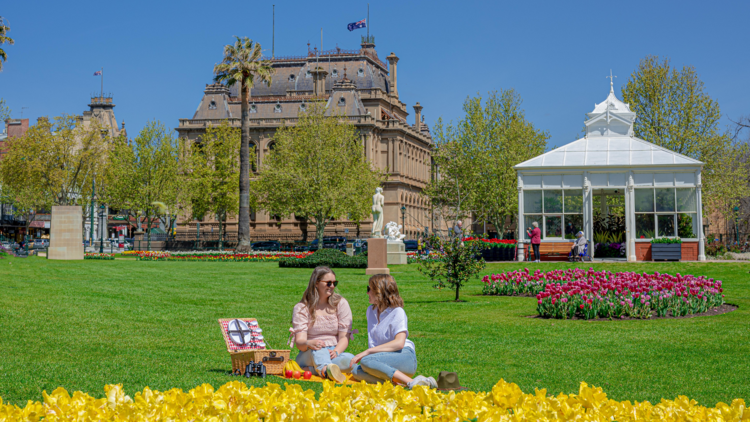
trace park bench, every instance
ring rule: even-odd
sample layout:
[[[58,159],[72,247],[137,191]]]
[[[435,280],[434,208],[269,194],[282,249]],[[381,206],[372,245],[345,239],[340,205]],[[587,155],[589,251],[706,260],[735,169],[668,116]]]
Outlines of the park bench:
[[[573,242],[541,242],[539,250],[541,256],[541,260],[548,260],[563,261],[567,260],[571,249],[573,245]],[[526,244],[526,248],[525,260],[530,260],[533,253],[531,244]]]

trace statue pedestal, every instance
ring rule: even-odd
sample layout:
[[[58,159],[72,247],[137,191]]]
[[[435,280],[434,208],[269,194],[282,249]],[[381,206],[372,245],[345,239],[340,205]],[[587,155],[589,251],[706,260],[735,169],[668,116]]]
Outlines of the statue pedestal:
[[[367,250],[368,256],[368,267],[366,270],[366,275],[385,274],[389,274],[389,270],[387,266],[388,262],[388,252],[386,239],[380,238],[370,238],[368,241],[368,246]]]
[[[400,240],[398,241],[387,241],[387,261],[388,265],[407,265],[407,255],[405,251],[405,244]]]
[[[48,250],[47,258],[54,260],[84,260],[84,249],[82,241],[82,208],[79,206],[52,206],[50,230],[50,244]]]

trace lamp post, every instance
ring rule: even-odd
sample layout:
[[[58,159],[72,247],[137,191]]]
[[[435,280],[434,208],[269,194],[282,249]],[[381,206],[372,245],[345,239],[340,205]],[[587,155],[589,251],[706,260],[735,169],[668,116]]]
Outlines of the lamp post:
[[[737,206],[735,206],[733,210],[735,211],[735,224],[736,238],[736,242],[739,247],[739,233],[738,229],[739,211],[739,207]]]
[[[92,192],[90,208],[90,233],[89,246],[93,248],[94,234],[95,205],[95,177],[92,180]]]
[[[405,205],[402,205],[401,210],[400,208],[402,215],[402,228],[404,231],[405,233],[405,217],[406,209]]]
[[[100,209],[100,252],[98,253],[103,253],[103,239],[104,229],[106,225],[106,222],[105,217],[106,219],[105,210],[105,206],[101,204]]]

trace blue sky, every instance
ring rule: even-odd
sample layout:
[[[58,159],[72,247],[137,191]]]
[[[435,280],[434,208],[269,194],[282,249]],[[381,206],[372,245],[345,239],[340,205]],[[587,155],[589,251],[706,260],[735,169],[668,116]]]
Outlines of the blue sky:
[[[462,117],[462,103],[467,96],[512,87],[522,96],[528,119],[551,134],[549,146],[559,146],[575,140],[583,126],[584,114],[608,95],[610,68],[616,76],[615,87],[617,93],[645,55],[669,57],[675,66],[694,65],[705,84],[706,92],[719,102],[723,113],[723,126],[750,112],[750,90],[747,17],[750,13],[750,2],[644,1],[617,2],[599,1],[583,2],[401,1],[382,0],[370,3],[370,30],[382,59],[392,51],[399,55],[399,98],[410,107],[418,101],[423,105],[427,123],[432,126],[438,117],[452,121]],[[113,93],[118,122],[124,120],[131,138],[150,120],[158,120],[175,129],[179,119],[192,117],[206,83],[211,81],[213,65],[221,60],[222,47],[239,34],[260,42],[270,55],[272,4],[276,4],[276,55],[306,55],[307,43],[318,46],[322,27],[324,48],[357,49],[364,29],[348,32],[346,24],[366,18],[367,1],[248,1],[244,2],[174,1],[139,1],[117,2],[72,0],[68,1],[4,1],[0,13],[9,22],[15,46],[4,46],[8,59],[0,76],[0,95],[13,110],[13,116],[26,118],[83,113],[92,94],[99,91],[100,79],[91,75],[104,66],[104,91]]]

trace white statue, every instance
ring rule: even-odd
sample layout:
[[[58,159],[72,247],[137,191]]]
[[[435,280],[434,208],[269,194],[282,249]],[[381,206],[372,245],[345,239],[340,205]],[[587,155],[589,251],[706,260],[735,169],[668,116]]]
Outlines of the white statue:
[[[406,236],[400,233],[401,228],[402,230],[402,225],[399,225],[395,222],[392,221],[386,224],[387,238],[388,242],[399,242],[403,240]]]
[[[383,215],[384,197],[382,194],[382,187],[376,188],[376,192],[373,196],[373,204],[372,208],[373,222],[371,234],[371,237],[376,238],[382,238],[383,220]]]

